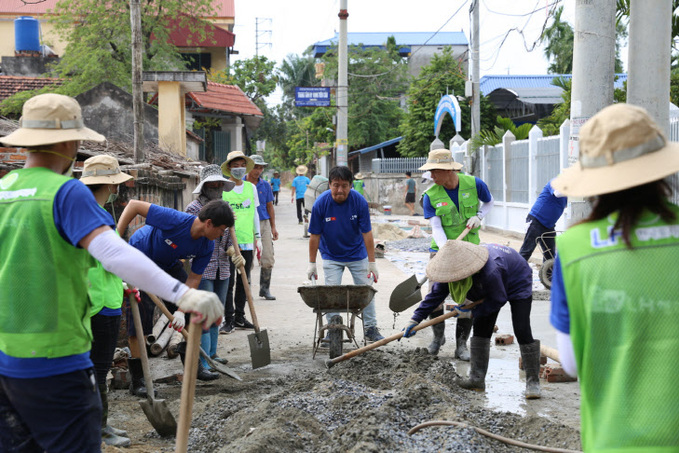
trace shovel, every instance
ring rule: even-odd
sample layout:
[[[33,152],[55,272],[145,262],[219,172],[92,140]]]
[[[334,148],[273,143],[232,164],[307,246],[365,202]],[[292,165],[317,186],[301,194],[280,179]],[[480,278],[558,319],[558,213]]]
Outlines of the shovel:
[[[213,369],[221,373],[242,382],[242,378],[228,367],[215,361],[201,348],[199,349],[200,354],[210,365]],[[167,318],[169,319],[171,324],[173,322],[174,318],[165,305],[158,297],[150,293],[146,293]],[[187,341],[188,339],[188,333],[184,329],[180,332]]]
[[[416,275],[413,275],[395,287],[390,297],[389,307],[393,312],[398,313],[404,311],[422,300],[421,289],[422,285],[427,281],[426,275],[423,280],[418,281]],[[469,233],[470,229],[468,226],[455,240],[461,240]]]
[[[141,343],[139,348],[147,392],[147,400],[140,401],[141,407],[154,429],[163,437],[176,435],[177,429],[177,424],[172,414],[166,404],[165,400],[159,400],[154,398],[154,392],[153,385],[146,348],[146,344]],[[133,294],[130,294],[129,299],[130,304],[137,336],[143,338],[143,330],[139,308],[136,300]]]
[[[265,366],[271,363],[268,335],[266,330],[260,330],[254,307],[252,296],[244,265],[241,265],[239,269],[247,299],[255,331],[254,335],[249,333],[248,338],[250,349],[253,370]],[[233,257],[236,252],[230,251],[229,256]]]
[[[191,423],[197,376],[200,341],[201,333],[201,325],[192,323],[189,329],[185,361],[185,366],[181,392],[179,425],[177,429],[177,434],[175,444],[175,452],[183,453],[187,453],[189,432]]]

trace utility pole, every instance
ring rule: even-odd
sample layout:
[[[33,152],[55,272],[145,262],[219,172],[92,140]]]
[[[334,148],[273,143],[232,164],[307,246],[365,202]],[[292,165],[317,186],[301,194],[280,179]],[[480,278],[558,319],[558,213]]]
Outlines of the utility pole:
[[[338,114],[336,136],[336,166],[346,166],[348,162],[347,154],[348,148],[348,66],[347,31],[347,19],[349,15],[347,9],[347,0],[340,0],[340,10],[338,15],[340,20],[338,51],[338,76],[337,99],[337,106]]]
[[[471,120],[471,136],[474,137],[480,132],[480,46],[479,14],[479,0],[473,0],[471,7],[471,39],[472,43],[470,72],[472,89]]]
[[[141,163],[144,159],[144,153],[143,146],[144,142],[143,131],[144,116],[143,111],[142,60],[143,45],[142,41],[141,30],[140,0],[130,0],[131,42],[132,40],[132,69],[133,101],[133,114],[134,118],[133,129],[133,145],[134,159],[136,163]]]
[[[637,0],[632,0],[630,7],[629,44],[628,54],[629,60],[627,94],[627,103],[644,107],[655,120],[667,136],[669,131],[670,74],[671,54],[672,0],[646,0],[642,2]]]
[[[265,47],[267,46],[271,47],[271,35],[272,29],[264,30],[260,30],[259,27],[260,23],[268,23],[270,28],[271,26],[272,18],[255,18],[256,23],[255,38],[255,48],[256,56],[258,56],[258,51],[260,47]],[[268,35],[269,42],[268,40],[260,44],[260,39],[259,39],[261,35]]]
[[[614,95],[615,50],[616,38],[615,22],[616,0],[590,0],[576,2],[575,11],[575,20],[571,108],[568,165],[576,163],[579,156],[579,131],[583,123],[603,108],[613,103]],[[583,198],[570,198],[570,217],[567,223],[569,227],[588,216],[590,208]]]

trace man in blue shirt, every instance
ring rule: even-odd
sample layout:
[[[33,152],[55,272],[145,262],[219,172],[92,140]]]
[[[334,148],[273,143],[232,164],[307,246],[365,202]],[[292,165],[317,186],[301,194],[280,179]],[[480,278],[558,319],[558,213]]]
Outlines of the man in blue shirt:
[[[291,202],[296,201],[296,205],[298,222],[301,226],[303,222],[303,217],[302,208],[304,208],[304,197],[307,187],[310,183],[310,179],[304,175],[308,172],[308,168],[304,165],[299,165],[296,169],[297,176],[292,180],[292,195]]]
[[[545,185],[531,209],[526,219],[529,225],[519,252],[522,257],[528,262],[536,246],[536,242],[539,240],[543,255],[543,261],[554,257],[555,245],[555,235],[548,235],[541,236],[545,233],[553,232],[557,221],[561,216],[567,204],[567,198],[552,188],[551,181]]]
[[[275,207],[278,203],[278,197],[280,190],[281,181],[280,178],[280,174],[278,171],[274,171],[273,176],[271,180],[271,185],[272,191],[274,198],[274,205]]]
[[[250,157],[254,162],[254,167],[247,175],[245,180],[255,185],[257,191],[259,202],[257,209],[259,217],[262,249],[260,263],[260,287],[259,296],[269,300],[277,299],[269,292],[272,270],[275,263],[273,241],[278,240],[278,234],[275,222],[275,213],[273,205],[273,195],[270,184],[261,178],[261,174],[267,164],[261,156],[257,155],[251,155]]]
[[[329,175],[329,190],[322,193],[314,203],[309,229],[309,262],[307,273],[308,279],[317,279],[317,253],[320,248],[326,285],[340,285],[344,268],[348,269],[356,285],[377,283],[379,275],[375,261],[374,249],[375,249],[371,226],[368,203],[357,191],[351,190],[353,177],[351,170],[345,166],[331,168]],[[373,342],[384,338],[378,331],[375,309],[375,302],[374,298],[363,311],[365,331],[364,335],[366,340]],[[334,314],[327,314],[328,322]]]
[[[146,224],[131,236],[129,243],[143,253],[169,274],[181,281],[191,288],[198,288],[204,271],[211,259],[214,248],[214,240],[222,236],[225,230],[233,226],[234,218],[228,203],[222,200],[212,200],[202,208],[197,216],[138,200],[130,200],[120,217],[118,224],[118,230],[121,234],[125,233],[130,222],[138,215],[146,218]],[[144,347],[144,342],[140,344],[129,307],[125,313],[128,329],[131,357],[128,361],[131,377],[130,392],[137,396],[146,397],[146,389],[140,361],[140,347]],[[142,319],[143,335],[152,333],[155,304],[145,292],[141,292],[142,301],[139,306]],[[172,327],[181,332],[185,324],[184,313],[172,303],[165,301],[174,318]],[[198,366],[198,378],[202,380],[215,380],[218,376]],[[191,260],[191,272],[187,274],[180,259]],[[183,351],[186,344],[181,344],[177,350]]]

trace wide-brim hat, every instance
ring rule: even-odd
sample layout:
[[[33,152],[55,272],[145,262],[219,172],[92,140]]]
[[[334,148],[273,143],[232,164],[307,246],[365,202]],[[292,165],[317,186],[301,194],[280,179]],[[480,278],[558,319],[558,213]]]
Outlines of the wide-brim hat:
[[[444,170],[460,170],[464,167],[461,163],[455,162],[450,151],[446,149],[435,149],[430,151],[425,165],[422,166],[418,169],[424,171],[437,169]]]
[[[246,160],[246,173],[249,173],[254,167],[254,162],[251,158],[247,156],[241,151],[237,150],[238,151],[232,151],[228,154],[225,162],[221,164],[221,169],[224,175],[231,178],[231,175],[229,167],[229,163],[234,160],[240,158]]]
[[[679,171],[679,143],[667,141],[663,133],[644,108],[627,104],[615,104],[605,108],[584,123],[579,133],[579,161],[566,170],[551,182],[554,189],[568,196],[594,196],[619,191],[661,179]]]
[[[121,184],[135,178],[130,175],[121,171],[118,161],[115,157],[108,155],[96,155],[85,160],[80,181],[86,185],[107,184]]]
[[[473,244],[469,242],[460,240],[448,240],[444,245],[429,262],[426,268],[426,276],[431,281],[444,283],[458,281],[466,278],[481,270],[488,260],[489,254],[487,248],[482,246]]]
[[[295,171],[297,175],[303,175],[307,173],[308,172],[308,168],[304,165],[299,165],[296,169]]]
[[[84,126],[80,105],[74,98],[58,94],[48,93],[35,96],[26,101],[23,106],[21,118],[19,122],[20,128],[5,137],[0,138],[0,142],[12,147],[33,147],[58,143],[83,140],[101,142],[106,140],[104,136]]]
[[[224,191],[230,191],[235,187],[235,183],[227,179],[223,176],[221,168],[217,164],[212,164],[206,166],[201,169],[200,176],[200,182],[197,186],[192,193],[195,194],[200,194],[203,187],[204,183],[216,181],[224,183]]]
[[[364,177],[364,175],[360,172],[359,172],[354,175],[354,179],[363,179]]]
[[[266,166],[269,164],[265,162],[262,156],[255,154],[250,156],[254,163],[254,165]]]

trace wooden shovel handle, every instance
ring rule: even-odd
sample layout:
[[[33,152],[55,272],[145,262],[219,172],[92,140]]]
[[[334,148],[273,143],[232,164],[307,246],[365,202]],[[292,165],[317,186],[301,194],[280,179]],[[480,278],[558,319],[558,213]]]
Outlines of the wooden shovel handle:
[[[147,393],[149,400],[153,400],[154,396],[153,383],[149,364],[147,351],[143,339],[144,338],[143,329],[139,307],[135,297],[133,293],[130,293],[128,297],[138,341],[140,338],[139,347],[140,355]]]
[[[177,427],[177,432],[175,452],[183,453],[187,453],[189,432],[192,416],[192,411],[196,386],[200,339],[202,333],[199,325],[195,325],[190,329],[185,360],[185,367],[181,393],[179,421]]]
[[[245,290],[246,296],[254,327],[255,332],[259,334],[260,330],[254,307],[254,303],[252,297],[250,286],[247,277],[244,265],[241,264],[239,268],[244,290]],[[229,253],[227,250],[227,254],[231,257],[238,254],[237,252],[236,254],[235,249]]]
[[[462,240],[471,230],[471,228],[467,226],[464,230],[456,239],[457,240]]]

